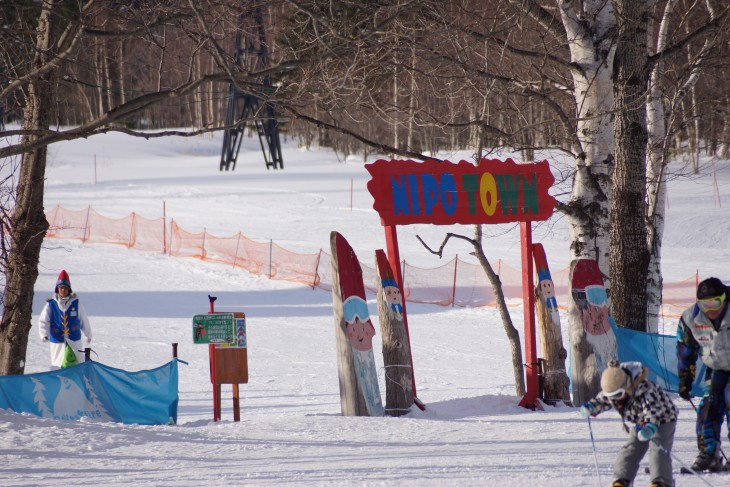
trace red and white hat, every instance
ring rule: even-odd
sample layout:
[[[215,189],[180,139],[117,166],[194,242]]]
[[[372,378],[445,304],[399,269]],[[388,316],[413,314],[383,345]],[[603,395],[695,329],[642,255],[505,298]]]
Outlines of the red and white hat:
[[[71,291],[71,286],[70,279],[67,272],[64,270],[62,270],[59,275],[56,284],[55,291],[57,294],[58,290],[58,286],[65,286],[69,287],[69,291]]]

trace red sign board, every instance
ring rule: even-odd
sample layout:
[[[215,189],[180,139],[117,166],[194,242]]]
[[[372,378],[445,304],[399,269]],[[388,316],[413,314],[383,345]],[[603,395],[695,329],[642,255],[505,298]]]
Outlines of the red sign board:
[[[547,193],[555,180],[546,161],[518,165],[512,160],[482,159],[477,165],[463,160],[458,163],[429,160],[422,162],[395,160],[378,160],[365,166],[373,178],[366,184],[374,200],[374,208],[380,215],[383,225],[400,225],[420,223],[435,224],[489,224],[546,220],[552,215],[556,200]]]

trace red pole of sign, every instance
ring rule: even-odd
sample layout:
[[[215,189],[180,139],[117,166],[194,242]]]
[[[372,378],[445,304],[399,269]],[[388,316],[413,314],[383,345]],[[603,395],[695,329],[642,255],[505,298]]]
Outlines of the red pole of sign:
[[[216,376],[215,345],[211,342],[209,345],[209,359],[211,379],[213,391],[213,400],[214,422],[216,422],[220,419],[218,414],[219,409],[217,389]],[[209,314],[214,314],[214,303],[217,298],[209,295],[209,301],[210,305]]]
[[[538,401],[539,389],[538,366],[535,331],[535,309],[533,267],[531,222],[520,222],[522,273],[522,283],[524,310],[524,343],[526,366],[526,394],[518,405],[531,409],[542,409]]]
[[[425,405],[417,398],[416,383],[413,365],[412,352],[407,319],[405,291],[399,253],[396,226],[392,225],[384,225],[387,252],[390,265],[395,275],[395,279],[399,287],[403,293],[402,305],[403,311],[403,321],[407,339],[411,353],[410,361],[414,401],[421,410],[425,409]]]

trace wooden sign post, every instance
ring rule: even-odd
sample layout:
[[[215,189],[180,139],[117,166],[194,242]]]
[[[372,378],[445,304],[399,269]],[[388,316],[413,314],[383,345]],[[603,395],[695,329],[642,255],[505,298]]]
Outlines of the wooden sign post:
[[[239,384],[248,383],[247,342],[245,313],[241,312],[223,313],[216,313],[213,308],[215,298],[211,297],[211,311],[207,314],[201,314],[193,316],[193,344],[208,344],[211,382],[213,386],[213,399],[214,423],[221,419],[221,384],[232,384],[234,421],[240,421]]]
[[[481,159],[477,165],[464,160],[456,164],[448,161],[429,160],[422,162],[395,160],[378,160],[365,166],[373,178],[366,184],[374,200],[373,208],[379,213],[384,228],[388,255],[397,283],[405,290],[399,260],[396,226],[419,223],[443,225],[462,224],[488,224],[520,222],[521,233],[523,293],[525,312],[525,353],[527,361],[527,391],[520,405],[530,408],[538,407],[538,363],[535,344],[534,297],[533,292],[531,222],[549,219],[557,201],[547,193],[554,181],[547,161],[518,165],[512,160]],[[417,405],[415,376],[411,368],[414,399]],[[404,309],[404,325],[408,328]]]

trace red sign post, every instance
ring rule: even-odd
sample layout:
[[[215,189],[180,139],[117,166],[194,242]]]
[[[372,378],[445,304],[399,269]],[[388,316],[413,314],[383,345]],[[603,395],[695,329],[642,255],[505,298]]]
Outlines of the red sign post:
[[[531,408],[538,407],[539,384],[535,332],[532,256],[531,222],[545,220],[552,215],[556,201],[548,192],[555,180],[546,161],[519,165],[512,160],[481,159],[477,165],[467,161],[456,162],[429,160],[422,162],[395,160],[379,160],[365,166],[373,178],[366,184],[374,200],[374,209],[379,213],[385,232],[388,256],[398,284],[404,290],[398,250],[396,226],[419,223],[443,225],[458,224],[490,224],[520,222],[523,277],[523,294],[525,313],[525,343],[527,391],[519,405]],[[408,334],[405,306],[403,312],[405,328]],[[416,396],[416,384],[413,376],[413,391]]]
[[[216,423],[221,417],[221,384],[232,384],[234,421],[240,421],[239,384],[248,382],[247,344],[246,329],[246,318],[244,312],[218,313],[213,309],[216,297],[209,296],[210,310],[208,314],[194,315],[192,320],[193,344],[208,344],[209,350],[209,360],[211,381],[213,385],[213,419]]]

